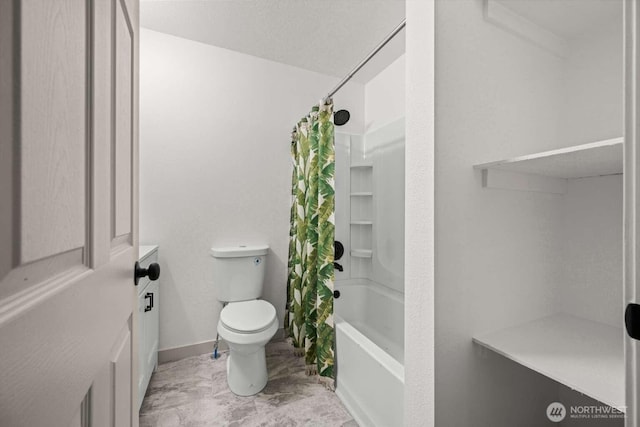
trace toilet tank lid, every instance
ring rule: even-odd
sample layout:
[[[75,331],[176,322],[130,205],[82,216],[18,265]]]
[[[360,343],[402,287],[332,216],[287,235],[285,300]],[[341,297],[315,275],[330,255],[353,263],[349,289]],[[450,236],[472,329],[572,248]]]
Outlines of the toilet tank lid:
[[[210,251],[211,256],[218,258],[222,258],[245,257],[261,255],[266,255],[268,251],[269,247],[268,245],[237,245],[239,246],[212,247]]]

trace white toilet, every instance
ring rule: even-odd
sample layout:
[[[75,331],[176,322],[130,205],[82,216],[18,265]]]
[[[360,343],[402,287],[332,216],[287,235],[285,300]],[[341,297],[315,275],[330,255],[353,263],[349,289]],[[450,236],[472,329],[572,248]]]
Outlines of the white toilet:
[[[232,392],[241,396],[249,396],[260,392],[266,385],[268,378],[265,353],[265,346],[275,334],[278,328],[278,322],[275,308],[269,302],[258,299],[262,294],[265,271],[265,262],[268,249],[267,245],[253,246],[213,247],[210,252],[213,259],[213,282],[219,302],[228,303],[222,310],[217,328],[220,337],[228,343],[230,351],[227,361],[227,381]]]

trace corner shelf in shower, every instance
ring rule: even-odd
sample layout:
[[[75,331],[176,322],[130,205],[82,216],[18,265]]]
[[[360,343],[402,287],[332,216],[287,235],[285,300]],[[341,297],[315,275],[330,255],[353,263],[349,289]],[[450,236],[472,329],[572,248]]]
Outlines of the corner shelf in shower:
[[[482,170],[482,187],[516,190],[537,191],[561,194],[566,193],[567,179],[592,177],[621,174],[623,170],[623,137],[611,139],[528,155],[502,160],[474,165],[474,169]]]
[[[356,197],[360,197],[373,196],[373,192],[353,192],[349,194],[351,195],[349,196]]]
[[[372,250],[368,249],[352,249],[350,252],[351,256],[357,258],[372,258]]]
[[[373,225],[373,221],[367,220],[353,220],[349,223],[352,225]]]
[[[607,325],[565,314],[557,314],[502,330],[473,337],[474,342],[549,378],[624,412],[625,400],[625,372],[623,346],[623,330]]]

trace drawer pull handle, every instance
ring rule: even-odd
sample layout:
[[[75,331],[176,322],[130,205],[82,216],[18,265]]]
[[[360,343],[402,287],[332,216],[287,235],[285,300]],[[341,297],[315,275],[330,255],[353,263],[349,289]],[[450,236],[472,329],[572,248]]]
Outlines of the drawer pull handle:
[[[149,302],[147,306],[145,307],[144,312],[146,312],[151,311],[154,305],[153,293],[146,293],[145,296],[145,301],[148,297],[149,301]]]

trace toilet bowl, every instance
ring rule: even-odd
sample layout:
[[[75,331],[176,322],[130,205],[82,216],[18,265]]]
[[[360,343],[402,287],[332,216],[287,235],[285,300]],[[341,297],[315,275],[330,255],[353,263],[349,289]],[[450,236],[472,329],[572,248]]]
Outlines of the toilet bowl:
[[[229,346],[230,351],[227,360],[227,380],[230,390],[235,394],[241,396],[251,396],[261,391],[267,384],[268,376],[265,353],[265,346],[277,332],[278,324],[275,308],[268,302],[261,299],[228,303],[221,311],[217,329],[220,336]]]

